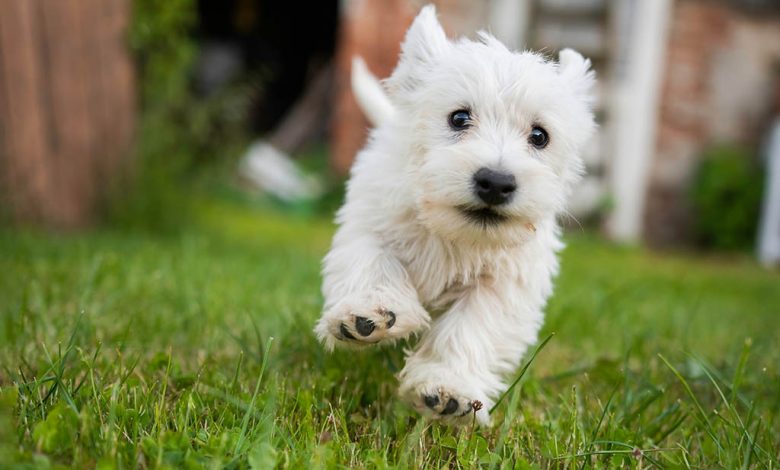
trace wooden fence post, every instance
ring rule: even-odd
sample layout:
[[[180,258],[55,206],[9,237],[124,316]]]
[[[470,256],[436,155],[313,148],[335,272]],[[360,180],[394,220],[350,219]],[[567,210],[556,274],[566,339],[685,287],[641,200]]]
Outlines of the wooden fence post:
[[[0,202],[15,221],[26,224],[33,223],[55,228],[77,228],[93,223],[96,211],[117,172],[121,171],[131,145],[135,123],[136,101],[133,65],[126,44],[126,34],[131,12],[130,0],[0,0],[0,189]]]

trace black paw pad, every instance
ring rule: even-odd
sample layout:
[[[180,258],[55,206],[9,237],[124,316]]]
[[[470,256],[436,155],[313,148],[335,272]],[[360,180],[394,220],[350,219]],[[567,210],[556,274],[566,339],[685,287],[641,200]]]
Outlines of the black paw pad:
[[[422,397],[424,402],[427,407],[432,409],[439,404],[439,397],[434,395],[426,395]]]
[[[453,413],[457,410],[458,406],[458,403],[456,399],[452,398],[450,398],[445,407],[440,414],[444,415],[448,415]]]
[[[373,321],[368,319],[364,317],[358,316],[355,321],[355,328],[358,333],[363,336],[368,336],[375,330],[375,325]]]
[[[392,327],[396,322],[396,315],[394,312],[387,310],[386,314],[389,318],[386,325],[388,329]]]
[[[340,326],[340,332],[342,336],[348,339],[355,340],[356,338],[350,333],[345,324],[342,323]]]

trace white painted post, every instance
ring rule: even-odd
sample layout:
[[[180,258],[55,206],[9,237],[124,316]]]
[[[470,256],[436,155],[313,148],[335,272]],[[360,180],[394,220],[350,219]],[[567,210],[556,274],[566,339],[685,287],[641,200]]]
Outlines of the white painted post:
[[[633,7],[626,61],[625,76],[615,82],[615,89],[612,99],[610,117],[614,132],[614,144],[610,177],[614,208],[607,223],[608,232],[613,239],[626,242],[638,241],[641,237],[643,216],[647,189],[647,181],[651,163],[656,151],[656,129],[660,89],[665,57],[671,0],[634,0]]]
[[[761,263],[768,267],[780,264],[780,118],[775,121],[767,148],[766,163],[767,171],[762,213],[759,228],[758,255]]]
[[[526,47],[527,31],[529,26],[530,16],[530,0],[490,0],[489,7],[489,22],[490,32],[511,50],[519,50]]]

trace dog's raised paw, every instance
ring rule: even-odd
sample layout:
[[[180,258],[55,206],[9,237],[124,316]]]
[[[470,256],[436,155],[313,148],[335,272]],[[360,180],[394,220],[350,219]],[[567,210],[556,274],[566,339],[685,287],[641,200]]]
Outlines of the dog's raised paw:
[[[387,334],[388,330],[395,325],[397,317],[393,311],[380,307],[373,310],[374,315],[365,316],[354,314],[350,314],[340,322],[339,326],[337,339],[344,341],[350,341],[362,343],[375,343],[381,341]]]
[[[338,345],[362,346],[399,340],[427,328],[430,318],[427,313],[416,300],[386,293],[379,290],[350,295],[326,310],[315,329],[320,340],[331,350]]]

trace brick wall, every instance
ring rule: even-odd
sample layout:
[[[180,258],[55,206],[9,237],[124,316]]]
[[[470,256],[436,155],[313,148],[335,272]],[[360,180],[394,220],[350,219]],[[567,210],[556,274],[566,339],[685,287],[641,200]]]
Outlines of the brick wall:
[[[344,3],[336,60],[337,65],[335,81],[334,109],[332,117],[331,136],[331,145],[332,165],[337,172],[344,174],[349,170],[354,156],[364,143],[369,125],[359,108],[351,92],[350,81],[351,60],[354,55],[362,56],[373,73],[380,77],[387,77],[395,66],[404,34],[415,14],[415,10],[407,0],[353,0]]]
[[[645,240],[656,246],[677,244],[687,239],[692,225],[693,215],[687,201],[687,192],[701,154],[708,146],[722,142],[739,143],[757,148],[769,123],[772,106],[772,76],[780,58],[780,17],[747,16],[741,10],[722,3],[703,0],[678,0],[673,9],[660,108],[657,138],[657,152],[651,168],[645,217]]]

